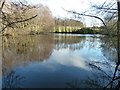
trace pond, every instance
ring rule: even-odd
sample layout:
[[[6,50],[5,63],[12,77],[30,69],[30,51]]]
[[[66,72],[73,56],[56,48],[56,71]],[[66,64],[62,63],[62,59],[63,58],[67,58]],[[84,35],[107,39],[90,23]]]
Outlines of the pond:
[[[2,62],[3,66],[2,67],[3,71],[2,86],[4,88],[87,88],[85,87],[93,88],[104,87],[110,82],[114,72],[116,61],[117,63],[117,52],[116,45],[118,44],[111,42],[117,40],[116,37],[112,38],[101,35],[77,34],[51,34],[49,35],[32,35],[24,36],[10,37],[12,36],[6,37],[4,36],[2,42],[3,40],[2,51],[2,58],[3,56]],[[113,84],[115,84],[119,81],[117,81]]]

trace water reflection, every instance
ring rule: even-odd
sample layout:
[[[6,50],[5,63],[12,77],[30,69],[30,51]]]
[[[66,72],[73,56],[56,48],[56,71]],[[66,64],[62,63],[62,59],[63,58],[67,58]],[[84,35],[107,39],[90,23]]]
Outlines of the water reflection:
[[[43,36],[42,37],[36,36],[21,36],[19,37],[3,37],[3,58],[4,56],[3,61],[4,67],[9,67],[9,69],[11,69],[15,67],[22,66],[20,65],[25,65],[31,62],[38,61],[42,62],[43,60],[47,60],[47,59],[50,55],[52,52],[53,43],[52,42],[51,37],[47,36],[49,37]]]
[[[117,38],[116,37],[110,38],[112,37],[103,37],[105,38],[101,38],[102,42],[101,48],[102,46],[103,49],[102,50],[103,54],[107,59],[117,61],[117,49],[116,51],[117,45],[116,47],[117,43]]]
[[[74,35],[58,35],[54,34],[56,35],[45,35],[33,36],[29,36],[9,37],[3,37],[3,87],[14,87],[12,88],[20,87],[24,87],[28,88],[33,87],[41,87],[45,88],[52,87],[64,87],[104,87],[111,79],[114,71],[115,65],[115,60],[112,61],[105,57],[107,52],[105,47],[102,45],[106,44],[103,36],[99,36],[99,35],[95,36],[83,35],[84,36]],[[114,51],[116,49],[115,47],[111,47]],[[25,81],[24,82],[24,84],[20,82]],[[14,85],[15,82],[19,82]],[[83,82],[81,83],[79,85],[79,82]],[[108,46],[110,48],[109,43]],[[16,78],[17,76],[17,79],[13,79]]]
[[[15,71],[11,71],[11,72],[7,74],[7,72],[6,74],[4,70],[3,73],[4,77],[2,79],[3,82],[2,85],[3,88],[20,88],[21,87],[21,83],[23,83],[24,77],[21,76],[15,73]]]

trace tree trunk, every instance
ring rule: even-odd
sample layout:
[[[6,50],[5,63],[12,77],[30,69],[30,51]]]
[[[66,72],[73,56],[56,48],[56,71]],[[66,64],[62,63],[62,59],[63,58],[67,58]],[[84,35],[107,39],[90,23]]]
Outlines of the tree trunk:
[[[118,45],[118,67],[120,64],[120,0],[117,0],[118,12],[118,16],[117,29],[118,39],[118,43],[117,41]],[[119,84],[120,86],[120,79],[118,82],[118,87],[116,88],[120,88]],[[119,74],[120,76],[120,73],[118,73]]]
[[[118,16],[117,29],[118,39],[118,43],[117,41],[118,45],[118,62],[120,65],[120,0],[117,1],[118,11]]]

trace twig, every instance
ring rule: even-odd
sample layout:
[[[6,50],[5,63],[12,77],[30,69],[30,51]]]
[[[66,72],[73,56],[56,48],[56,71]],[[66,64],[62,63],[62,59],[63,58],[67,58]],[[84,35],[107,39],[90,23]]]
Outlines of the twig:
[[[111,82],[107,84],[104,88],[106,88],[112,83],[116,80],[120,78],[120,77],[116,78],[115,77],[117,70],[119,66],[119,64],[117,64],[116,68],[115,66],[115,71]]]
[[[108,33],[108,29],[107,26],[102,18],[101,18],[97,16],[84,14],[78,13],[74,11],[70,11],[63,9],[66,11],[70,13],[77,14],[83,16],[93,17],[98,19],[101,20],[101,21],[105,27]]]
[[[0,8],[2,12],[2,9],[5,3],[5,0],[4,0]]]
[[[18,23],[24,22],[32,19],[38,16],[39,15],[36,15],[32,17],[27,19],[14,22],[8,23],[0,32],[0,33],[4,31],[7,27],[13,24]]]

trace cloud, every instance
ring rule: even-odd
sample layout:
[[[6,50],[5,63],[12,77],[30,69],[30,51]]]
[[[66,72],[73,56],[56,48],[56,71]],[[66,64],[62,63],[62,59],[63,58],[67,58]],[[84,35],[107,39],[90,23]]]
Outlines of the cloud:
[[[58,62],[60,64],[67,66],[71,66],[81,68],[86,70],[90,70],[89,69],[86,65],[86,64],[85,60],[86,62],[85,58],[83,58],[81,54],[80,56],[78,52],[72,52],[68,50],[70,49],[62,49],[58,51],[56,49],[53,54],[54,58],[51,59],[56,60],[53,62]]]

